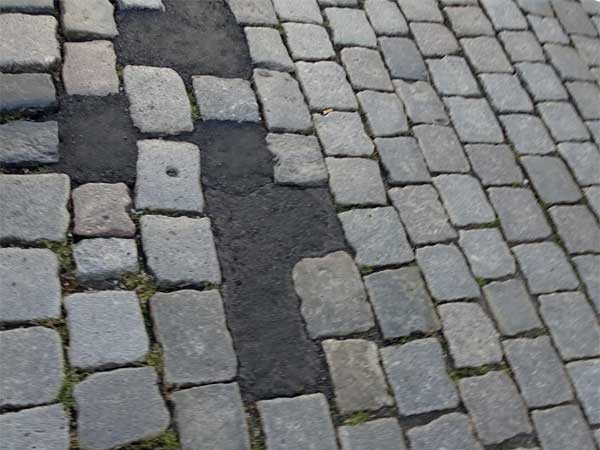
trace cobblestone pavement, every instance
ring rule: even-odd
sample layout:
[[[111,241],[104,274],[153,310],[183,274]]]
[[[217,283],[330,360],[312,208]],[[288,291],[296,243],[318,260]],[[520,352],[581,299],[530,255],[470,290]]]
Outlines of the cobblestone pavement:
[[[591,0],[131,0],[0,0],[0,450],[600,450],[600,2]]]

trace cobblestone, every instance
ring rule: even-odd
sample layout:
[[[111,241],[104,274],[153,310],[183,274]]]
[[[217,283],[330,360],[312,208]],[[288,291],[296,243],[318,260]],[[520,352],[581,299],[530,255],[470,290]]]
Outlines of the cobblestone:
[[[356,47],[351,48],[345,48],[340,52],[341,60],[346,70],[350,82],[355,89],[360,90],[367,89],[387,91],[394,90],[386,68],[382,59],[378,51],[371,49]]]
[[[493,186],[519,184],[523,182],[523,174],[516,162],[513,152],[508,146],[504,145],[471,144],[466,146],[465,149],[474,171],[484,186]]]
[[[194,92],[200,111],[201,115],[204,120],[227,120],[239,122],[260,122],[260,116],[257,101],[254,93],[248,81],[241,79],[228,79],[215,77],[206,75],[208,76],[196,76],[192,77]]]
[[[581,412],[577,406],[569,405],[565,405],[550,409],[535,411],[531,414],[541,445],[544,450],[594,450],[594,444],[592,435]]]
[[[488,306],[498,326],[499,331],[506,336],[512,336],[542,327],[542,323],[523,282],[518,279],[510,279],[505,281],[497,281],[485,285],[483,289]]]
[[[413,41],[407,38],[393,37],[381,37],[379,40],[379,45],[382,52],[392,78],[398,78],[408,80],[427,80],[428,76],[426,67],[422,57]]]
[[[579,34],[591,36],[597,36],[598,33],[580,3],[574,3],[562,0],[553,0],[552,4],[557,16],[567,33]]]
[[[596,360],[580,361],[574,362],[567,365],[567,369],[574,384],[575,390],[583,408],[585,414],[591,424],[598,425],[600,422],[600,393],[597,387],[597,381],[600,377],[600,360]]]
[[[328,8],[324,10],[325,16],[332,31],[333,43],[338,46],[359,46],[375,48],[377,44],[376,36],[367,19],[365,12],[357,9],[343,8]]]
[[[511,29],[527,29],[527,21],[517,5],[513,0],[481,0],[482,5],[493,24],[496,30]]]
[[[542,43],[546,43],[569,44],[569,37],[564,32],[558,20],[553,17],[540,17],[532,15],[528,15],[528,20],[538,40]]]
[[[592,83],[582,82],[571,82],[566,84],[567,88],[572,96],[577,107],[584,120],[600,119],[600,88],[596,85]]]
[[[568,98],[567,92],[553,68],[549,64],[531,63],[520,63],[515,65],[517,71],[523,80],[527,88],[535,101],[542,101],[565,100]]]
[[[63,32],[68,39],[75,40],[97,38],[115,38],[118,34],[116,24],[113,16],[114,12],[114,8],[112,4],[109,0],[91,0],[84,3],[74,0],[60,0],[61,12],[61,21]]]
[[[449,450],[483,450],[483,448],[476,439],[469,418],[465,414],[459,413],[450,413],[435,420],[426,425],[415,427],[407,432],[413,450],[428,450],[434,448],[441,448]]]
[[[402,100],[412,124],[424,123],[431,124],[445,125],[449,124],[449,119],[444,109],[444,106],[434,89],[429,83],[422,81],[417,81],[413,83],[405,82],[401,80],[394,80],[394,84],[398,95]]]
[[[451,118],[461,142],[466,143],[504,143],[504,136],[498,121],[486,99],[472,99],[457,97],[450,97],[445,99]]]
[[[551,4],[549,0],[517,0],[518,4],[524,12],[541,16],[554,16],[554,13]]]
[[[526,31],[504,31],[499,34],[499,37],[503,44],[513,63],[524,62],[544,62],[545,60],[543,49],[532,32]]]
[[[67,95],[95,95],[102,96],[119,93],[119,80],[116,69],[116,57],[112,43],[108,41],[94,41],[90,42],[69,42],[64,44],[65,57],[62,74]]]
[[[495,110],[501,113],[514,112],[529,112],[533,111],[533,105],[527,93],[516,76],[507,74],[484,74],[479,77],[483,85],[483,88],[490,99],[491,103]]]
[[[0,434],[3,439],[3,445],[7,449],[31,449],[42,448],[46,450],[68,450],[70,445],[69,427],[68,419],[61,404],[35,408],[13,413],[3,414],[0,418]]]
[[[597,276],[598,270],[600,267],[600,255],[585,255],[573,258],[574,263],[581,278],[587,289],[588,294],[596,308],[597,312],[600,312],[600,280]]]
[[[54,85],[50,74],[0,74],[0,111],[16,111],[28,109],[44,109],[56,106],[56,94]]]
[[[378,449],[383,450],[406,450],[404,438],[400,427],[395,419],[389,418],[384,418],[366,422],[356,425],[339,427],[338,432],[342,450],[359,450],[373,446]]]
[[[135,240],[129,239],[110,238],[108,239],[88,239],[80,241],[74,246],[73,255],[77,269],[77,277],[82,280],[104,280],[111,279],[115,280],[128,273],[133,273],[137,272],[139,268],[138,261],[138,254]]]
[[[283,23],[283,28],[290,54],[294,60],[300,60],[313,61],[334,58],[335,52],[326,29],[318,25],[301,23]]]
[[[278,30],[276,29],[264,27],[246,27],[244,30],[251,58],[255,67],[290,72],[294,71],[294,65],[288,53]]]
[[[513,69],[507,56],[502,47],[497,39],[493,37],[481,36],[482,37],[466,38],[461,39],[460,42],[468,59],[473,66],[476,72],[484,73],[495,72],[506,72],[511,73]]]
[[[356,95],[363,112],[366,116],[366,121],[372,135],[379,137],[395,135],[403,132],[407,132],[409,128],[407,118],[402,104],[396,95],[391,93],[384,93],[373,91],[362,91]]]
[[[427,57],[436,56],[442,56],[459,52],[459,47],[458,42],[451,31],[442,24],[432,23],[425,23],[413,22],[410,26],[411,31],[422,54]]]
[[[271,1],[267,0],[226,0],[226,2],[235,17],[239,25],[267,25],[276,26],[279,24]]]
[[[581,57],[586,61],[589,66],[600,66],[600,57],[598,54],[600,51],[600,39],[574,35],[572,37],[573,42]],[[598,16],[595,20],[599,20]]]
[[[288,184],[302,186],[311,186],[322,185],[326,183],[328,179],[328,174],[318,141],[315,136],[307,136],[292,134],[275,134],[271,133],[266,136],[266,141],[269,151],[275,156],[274,177],[276,182],[280,184]]]
[[[470,166],[455,132],[451,127],[435,125],[419,125],[413,128],[413,132],[418,140],[421,149],[430,171],[433,172],[465,172],[469,171]]]
[[[281,21],[312,23],[321,24],[323,20],[316,0],[310,0],[302,2],[297,2],[293,0],[273,0],[273,6],[278,16]]]
[[[165,8],[161,0],[117,0],[117,3],[119,10],[149,10],[164,11]]]
[[[398,3],[405,17],[410,21],[442,22],[443,20],[440,10],[435,0],[398,0]]]
[[[386,172],[388,182],[392,184],[398,184],[420,182],[427,182],[431,180],[425,161],[415,139],[411,137],[397,137],[393,138],[378,138],[374,141],[380,158]]]
[[[373,143],[365,131],[359,114],[355,112],[341,112],[335,111],[325,115],[314,114],[313,119],[317,135],[327,156],[369,156],[373,153],[374,147]]]
[[[491,23],[479,7],[471,6],[464,7],[460,6],[458,7],[446,7],[444,10],[451,24],[453,31],[458,37],[487,35],[492,37],[495,33]]]
[[[325,160],[329,174],[330,184],[330,188],[336,204],[342,206],[350,206],[359,205],[363,206],[376,205],[384,205],[386,202],[385,189],[377,162],[369,159],[361,158],[336,158],[328,157]]]
[[[555,147],[554,143],[542,121],[537,116],[525,114],[500,115],[500,120],[505,128],[507,136],[517,153],[521,155],[526,154],[547,154],[555,151]]]
[[[0,12],[17,12],[19,11],[33,13],[50,12],[54,12],[54,2],[51,0],[2,0],[0,3]]]
[[[546,204],[554,204],[564,202],[573,202],[578,201],[581,197],[581,193],[563,161],[557,157],[539,156],[527,156],[520,159],[531,181],[541,200]]]
[[[584,140],[589,139],[590,135],[584,124],[572,105],[564,102],[550,102],[538,104],[538,109],[543,120],[550,130],[550,132],[557,142],[573,140]]]
[[[38,122],[34,122],[22,120],[11,122],[0,125],[0,164],[8,166],[14,165],[19,166],[34,166],[39,164],[56,163],[59,159],[59,144],[58,125],[56,121]]]
[[[346,79],[345,73],[342,67],[337,63],[330,61],[315,62],[317,63],[299,62],[296,65],[298,78],[308,101],[308,105],[312,111],[322,111],[326,109],[331,108],[338,110],[356,110],[358,107],[357,101],[350,85]]]
[[[555,206],[549,209],[550,215],[557,229],[559,235],[567,250],[570,254],[585,253],[600,253],[600,228],[589,209],[584,205],[573,205],[571,206]]]
[[[583,59],[579,55],[576,50],[570,47],[554,44],[545,44],[544,49],[548,56],[553,66],[555,67],[562,79],[567,81],[574,80],[594,80],[594,78]]]
[[[456,95],[460,96],[479,95],[480,93],[477,83],[469,67],[464,58],[456,56],[447,56],[441,59],[432,59],[427,61],[428,66],[432,76],[433,82],[436,87],[438,92],[443,95]]]
[[[506,243],[503,239],[499,230],[495,228],[487,229],[463,230],[459,231],[459,243],[469,262],[473,273],[476,277],[488,279],[501,278],[515,273],[516,269],[515,262]]]
[[[376,34],[381,35],[404,35],[408,34],[408,25],[404,17],[395,2],[387,0],[366,0],[364,4],[365,11]]]

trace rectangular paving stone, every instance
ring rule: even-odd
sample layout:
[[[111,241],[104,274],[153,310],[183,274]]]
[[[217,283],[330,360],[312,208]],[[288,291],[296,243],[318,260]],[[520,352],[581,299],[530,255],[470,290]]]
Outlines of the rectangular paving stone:
[[[4,166],[33,166],[41,164],[55,163],[59,161],[59,144],[58,125],[57,121],[36,122],[21,120],[7,122],[6,124],[0,124],[0,163]]]
[[[405,17],[410,21],[441,22],[443,21],[441,13],[435,0],[398,0],[398,3]]]
[[[316,0],[307,0],[300,2],[293,0],[273,0],[273,6],[281,22],[282,21],[312,23],[321,24],[323,20]]]
[[[430,171],[444,173],[451,172],[468,172],[470,168],[469,163],[463,151],[462,146],[453,128],[447,126],[433,125],[419,125],[412,128],[415,136],[418,140],[421,149]]]
[[[505,372],[492,371],[483,376],[464,378],[459,381],[459,387],[462,399],[473,420],[478,435],[484,444],[497,444],[522,433],[532,433],[532,427],[527,413],[527,409],[515,385],[509,376]]]
[[[301,60],[312,61],[335,58],[335,52],[326,29],[319,25],[303,23],[294,23],[290,22],[282,24],[283,29],[290,54],[293,60]]]
[[[309,335],[313,338],[332,336],[342,336],[354,333],[366,331],[374,326],[373,316],[367,301],[367,296],[358,270],[351,256],[344,252],[339,251],[320,258],[304,258],[295,265],[292,274],[295,290],[301,300],[301,312],[306,322]]]
[[[560,237],[566,248],[570,254],[585,253],[600,253],[600,229],[593,215],[585,205],[555,206],[549,209],[549,213]]]
[[[102,39],[110,39],[115,37],[119,34],[116,25],[114,17],[114,7],[109,0],[89,0],[86,2],[81,2],[77,0],[60,0],[61,12],[61,20],[62,30],[66,37],[71,40],[93,39],[97,38]]]
[[[411,39],[398,37],[382,37],[378,39],[380,48],[392,78],[398,78],[408,80],[427,80],[428,76],[426,67],[422,57],[415,44]]]
[[[580,34],[590,36],[597,36],[598,32],[593,25],[591,21],[580,3],[561,0],[552,0],[552,4],[557,16],[567,33]]]
[[[484,13],[481,8],[474,6],[458,6],[456,7],[447,7],[443,9],[448,18],[454,32],[458,37],[473,36],[494,36],[495,33],[491,23]]]
[[[259,401],[257,404],[264,430],[267,450],[296,450],[300,448],[313,448],[321,450],[337,450],[336,436],[330,416],[326,398],[321,394],[312,394],[289,398],[281,398]]]
[[[113,238],[103,239],[99,238],[97,239],[85,239],[78,242],[73,249],[73,256],[76,266],[76,275],[79,280],[85,281],[117,280],[125,274],[138,272],[139,268],[137,247],[134,239],[127,239]]]
[[[526,154],[547,154],[555,151],[555,145],[549,133],[541,119],[536,116],[528,114],[510,114],[498,116],[503,125],[508,138],[512,144],[517,153],[521,155]]]
[[[63,82],[68,95],[89,95],[102,96],[119,93],[119,81],[116,68],[116,55],[111,41],[92,41],[90,42],[68,42],[64,44],[65,58],[62,71]]]
[[[267,148],[275,156],[274,175],[275,181],[279,184],[285,184],[301,186],[314,186],[327,184],[328,178],[328,173],[318,141],[315,136],[307,136],[296,134],[279,134],[269,133],[266,138]]]
[[[373,29],[377,35],[404,35],[408,34],[408,25],[403,15],[400,11],[396,2],[388,0],[366,0],[363,6]]]
[[[498,281],[486,284],[483,288],[487,304],[501,333],[506,336],[513,336],[528,331],[543,327],[542,323],[537,313],[533,302],[528,293],[524,283],[519,279],[509,279],[505,281]]]
[[[290,72],[294,71],[294,65],[289,55],[278,30],[273,28],[263,27],[245,27],[244,31],[251,59],[254,67]]]
[[[0,0],[0,11],[5,12],[26,12],[31,13],[50,12],[54,12],[54,4],[53,0]]]
[[[566,81],[577,80],[588,80],[593,81],[594,79],[593,75],[589,70],[586,63],[575,49],[567,46],[548,43],[544,45],[544,49],[548,56],[551,63],[558,72],[561,78]]]
[[[374,141],[380,158],[386,173],[388,183],[393,184],[401,184],[419,182],[427,182],[431,180],[426,164],[420,149],[415,139],[411,137],[393,137],[391,138],[376,138]]]
[[[177,134],[187,131],[193,131],[190,102],[182,79],[173,69],[131,65],[125,67],[123,74],[125,90],[129,100],[132,119],[135,126],[143,133],[168,134]]]
[[[441,59],[431,59],[427,61],[427,64],[437,91],[442,95],[451,95],[468,96],[479,95],[480,93],[476,80],[464,58],[457,56],[447,56]]]
[[[395,85],[397,95],[401,98],[412,124],[425,123],[429,124],[448,125],[449,119],[445,111],[444,106],[431,84],[423,81],[418,81],[411,83],[400,80],[394,80],[393,84]]]
[[[199,106],[201,117],[205,120],[227,120],[239,122],[260,122],[260,116],[256,98],[249,81],[241,79],[220,78],[207,75],[205,76],[193,76],[192,81],[195,97]]]
[[[466,256],[474,275],[479,278],[492,279],[501,278],[515,273],[516,268],[514,259],[509,249],[500,232],[497,228],[491,228],[487,229],[483,229],[463,230],[459,231],[459,244]]]
[[[466,260],[462,254],[454,244],[445,245],[443,244],[438,244],[433,246],[417,248],[416,253],[417,263],[422,271],[432,296],[437,301],[449,301],[467,298],[478,298],[480,295],[479,287],[468,268]]]
[[[458,393],[454,384],[448,375],[441,345],[436,338],[429,338],[415,340],[403,345],[397,345],[383,348],[380,352],[388,380],[392,387],[400,414],[405,415],[412,415],[453,408],[458,406],[459,400]]]
[[[456,238],[457,234],[451,226],[435,189],[429,184],[390,189],[388,193],[393,205],[397,210],[411,240],[413,244],[418,245],[442,242]]]
[[[581,292],[567,292],[539,296],[541,315],[550,331],[554,342],[563,360],[570,360],[580,358],[600,356],[600,329],[593,310]]]
[[[598,388],[598,379],[600,379],[600,360],[596,359],[595,360],[581,361],[573,362],[567,365],[568,372],[573,382],[577,396],[582,405],[585,414],[591,424],[596,425],[600,424],[600,391]]]
[[[359,9],[343,8],[326,8],[324,13],[332,33],[333,43],[337,46],[358,46],[376,48],[377,44],[376,35],[367,19],[365,12]]]
[[[11,413],[6,413],[0,416],[0,434],[3,439],[3,446],[7,449],[31,449],[42,448],[46,450],[68,450],[70,446],[69,421],[61,404],[54,405],[39,407]]]
[[[525,156],[520,159],[532,183],[542,202],[549,205],[565,202],[569,203],[579,201],[582,195],[576,183],[572,177],[563,161],[559,158],[546,156]]]
[[[297,81],[288,74],[280,72],[257,69],[253,73],[253,78],[258,98],[261,102],[264,119],[267,127],[271,132],[304,132],[311,128],[310,115]]]
[[[575,140],[585,140],[590,138],[589,132],[574,108],[570,103],[562,102],[546,102],[538,105],[538,110],[543,120],[549,129],[551,134],[557,142]]]
[[[552,346],[550,338],[546,336],[541,336],[533,339],[515,339],[504,341],[504,350],[514,376],[527,405],[531,408],[536,408],[554,405],[573,400],[573,393],[566,372],[558,355]]]
[[[322,111],[330,108],[338,110],[356,110],[358,107],[357,101],[350,85],[346,79],[345,73],[342,67],[334,61],[322,61],[313,63],[307,62],[300,62],[296,63],[297,76],[307,99],[309,107],[312,111]]]
[[[250,450],[250,442],[247,424],[239,388],[236,382],[228,384],[215,384],[177,391],[172,394],[175,410],[174,418],[176,423],[182,450],[211,450],[215,449],[230,450]]]
[[[360,115],[356,112],[343,112],[336,111],[326,114],[313,114],[313,120],[315,127],[316,133],[322,145],[324,152],[327,156],[369,156],[373,153],[374,147],[373,143],[365,131]]]
[[[66,240],[66,233],[69,226],[70,217],[67,207],[70,191],[70,180],[67,175],[59,174],[42,174],[40,175],[0,175],[0,211],[2,211],[2,225],[0,229],[0,242],[6,242],[15,241],[31,243],[42,240],[61,241]]]
[[[510,58],[513,63],[524,62],[545,62],[545,58],[543,50],[540,44],[537,40],[534,34],[528,31],[504,31],[499,34],[499,37],[503,44]]]
[[[470,175],[464,175],[452,174],[450,175],[440,175],[433,178],[433,183],[439,192],[450,219],[453,224],[457,226],[464,226],[480,224],[485,224],[493,222],[496,218],[494,211],[489,203],[481,186],[478,180]]]
[[[56,93],[52,78],[49,74],[20,73],[22,74],[0,74],[0,111],[16,111],[30,109],[44,109],[56,106]]]
[[[440,324],[418,268],[414,267],[405,267],[398,269],[381,271],[365,277],[364,281],[369,294],[369,298],[373,308],[383,335],[385,339],[392,339],[404,336],[408,336],[415,332],[419,332],[427,334],[439,330]]]
[[[222,280],[212,232],[210,219],[206,218],[169,217],[156,215],[143,215],[140,221],[143,247],[149,269],[156,277],[159,284],[163,286],[190,285],[201,285],[206,283],[219,284]]]
[[[527,29],[527,21],[516,3],[512,0],[481,0],[481,3],[485,11],[490,18],[496,30],[513,29]]]
[[[533,112],[533,104],[524,88],[522,87],[518,77],[510,74],[483,74],[478,77],[483,84],[483,88],[488,96],[495,111],[502,113],[511,112]]]
[[[554,16],[554,13],[551,4],[549,0],[517,0],[518,4],[524,12],[541,16]]]
[[[565,84],[570,93],[583,119],[588,120],[600,119],[600,87],[593,83],[581,82],[570,82]]]
[[[395,93],[384,93],[373,91],[361,91],[357,96],[361,109],[365,115],[367,124],[373,136],[379,137],[396,135],[408,131],[409,127],[404,107]]]
[[[340,53],[341,60],[347,73],[350,82],[355,89],[360,90],[367,89],[387,91],[392,91],[393,87],[387,70],[381,56],[377,50],[358,47],[352,47],[348,48],[343,48]]]
[[[504,136],[501,127],[488,102],[484,99],[476,99],[457,97],[447,97],[444,101],[449,110],[450,116],[461,142],[466,143],[504,143]]]
[[[585,255],[573,258],[577,271],[586,288],[588,295],[595,306],[597,312],[600,313],[600,277],[597,276],[600,270],[600,255]]]
[[[589,66],[600,66],[600,55],[597,53],[600,53],[600,39],[596,37],[594,38],[589,37],[585,36],[581,36],[573,35],[572,38],[574,44],[581,57],[586,61]],[[595,20],[600,23],[600,17],[596,16]]]
[[[509,60],[498,40],[495,37],[483,36],[471,38],[464,38],[460,40],[461,45],[469,61],[473,66],[476,72],[480,73],[499,72],[506,72],[511,73],[513,69]]]
[[[383,407],[393,405],[393,399],[388,393],[385,378],[379,360],[378,348],[375,343],[361,339],[334,340],[330,339],[322,343],[334,389],[336,405],[342,414],[352,413],[356,411],[377,410]]]
[[[156,338],[164,353],[164,377],[167,384],[177,387],[227,381],[233,379],[237,372],[237,361],[232,342],[226,323],[222,300],[218,290],[202,291],[183,290],[170,293],[157,293],[150,300],[150,309]]]
[[[333,195],[336,205],[345,206],[350,206],[359,205],[363,206],[378,205],[386,205],[385,189],[377,162],[366,158],[337,158],[327,157],[325,161],[329,175],[329,179],[330,189]]]
[[[528,15],[528,20],[537,38],[542,44],[547,43],[556,43],[569,45],[570,41],[568,36],[564,31],[558,20],[554,17],[541,17],[533,15]]]
[[[505,145],[471,144],[464,147],[475,173],[481,181],[484,186],[520,184],[523,180],[523,174],[516,162],[515,156],[509,146]]]
[[[461,413],[451,413],[442,416],[430,422],[426,425],[414,427],[407,432],[410,442],[412,450],[428,450],[436,448],[448,450],[483,450],[483,448],[476,438],[474,434],[472,426],[468,416]]]
[[[272,2],[269,0],[225,0],[231,10],[238,24],[243,25],[262,25],[277,26],[279,22],[275,13]]]
[[[440,56],[457,53],[460,48],[454,34],[444,25],[436,23],[429,23],[411,22],[410,29],[422,54],[427,57]]]
[[[566,100],[568,96],[567,92],[553,68],[549,64],[533,63],[519,63],[514,66],[521,77],[525,85],[536,102],[537,101]]]
[[[392,418],[382,418],[355,425],[347,426],[342,426],[338,428],[339,439],[343,450],[361,450],[372,446],[380,450],[406,450],[405,441],[400,427],[396,419]]]
[[[594,444],[592,434],[579,408],[573,405],[565,405],[550,409],[533,411],[532,418],[540,442],[542,446],[543,450],[594,450]]]

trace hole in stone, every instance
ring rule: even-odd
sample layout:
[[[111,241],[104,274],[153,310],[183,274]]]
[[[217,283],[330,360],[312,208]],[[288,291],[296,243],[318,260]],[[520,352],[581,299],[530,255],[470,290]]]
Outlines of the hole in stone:
[[[177,169],[173,167],[169,166],[166,170],[165,173],[170,177],[177,177],[179,173]]]

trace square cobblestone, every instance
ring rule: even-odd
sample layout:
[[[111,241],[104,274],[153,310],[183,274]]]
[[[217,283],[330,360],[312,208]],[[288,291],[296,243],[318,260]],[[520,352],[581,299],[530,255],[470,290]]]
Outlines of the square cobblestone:
[[[411,137],[395,137],[391,138],[378,138],[374,140],[378,153],[386,173],[389,184],[399,184],[419,182],[427,182],[431,180],[426,164],[420,149],[415,139]]]
[[[82,2],[75,0],[60,0],[61,12],[61,21],[63,33],[70,40],[81,40],[94,38],[107,39],[111,39],[119,35],[114,17],[114,5],[108,0],[90,0],[86,2]]]
[[[308,136],[293,134],[279,134],[269,133],[266,138],[267,148],[275,156],[274,175],[275,181],[280,184],[286,184],[301,186],[313,186],[326,184],[328,179],[328,173],[318,141],[315,136]]]
[[[352,206],[359,205],[363,206],[376,205],[386,205],[386,199],[385,190],[378,163],[372,160],[364,158],[336,158],[328,157],[325,160],[329,176],[330,189],[333,195],[335,204],[341,206]]]
[[[510,279],[505,281],[497,281],[485,285],[483,289],[488,306],[496,322],[501,333],[507,336],[512,336],[535,329],[540,328],[543,326],[536,311],[534,304],[528,293],[524,283],[519,279]]]
[[[458,42],[451,31],[442,24],[432,23],[426,23],[412,22],[410,26],[411,31],[422,54],[427,57],[436,56],[442,56],[459,52],[459,47]]]
[[[539,440],[544,450],[594,450],[594,444],[592,434],[581,412],[577,406],[569,405],[565,405],[550,409],[535,411],[532,414],[532,419],[534,423]]]
[[[514,0],[481,0],[482,5],[487,14],[490,18],[496,30],[511,29],[527,29],[527,22],[523,14]]]
[[[68,450],[70,446],[69,422],[62,405],[57,404],[49,406],[39,407],[11,413],[6,413],[0,416],[0,434],[3,440],[3,446],[8,450],[31,449],[42,448],[46,450]]]
[[[295,68],[284,44],[281,35],[277,29],[264,27],[245,27],[244,31],[250,55],[254,67],[287,72],[293,72]]]
[[[552,4],[557,16],[567,33],[571,34],[580,34],[590,36],[597,36],[598,32],[591,21],[580,3],[561,0],[552,0]]]
[[[468,172],[470,168],[469,163],[465,155],[460,142],[453,128],[447,126],[431,125],[419,125],[413,128],[413,132],[418,141],[430,171],[444,173],[451,172]]]
[[[600,39],[583,36],[573,35],[572,38],[573,42],[581,57],[586,61],[589,66],[600,66]],[[596,21],[600,22],[600,17],[596,16]]]
[[[446,7],[444,10],[451,24],[452,29],[458,37],[487,35],[488,36],[494,36],[495,33],[491,23],[479,7],[471,6],[459,6],[457,7]]]
[[[506,72],[511,73],[513,69],[509,60],[498,40],[494,37],[481,36],[473,38],[464,38],[460,40],[462,46],[467,58],[474,67],[476,72]]]
[[[562,28],[557,18],[551,17],[541,17],[533,15],[529,15],[528,20],[537,38],[542,44],[546,43],[569,44],[569,38]]]
[[[422,57],[414,42],[410,39],[397,37],[381,37],[378,41],[390,74],[394,78],[398,78],[408,80],[427,80],[428,74]]]
[[[408,24],[399,9],[396,2],[388,0],[366,0],[364,3],[364,9],[374,30],[377,35],[404,35],[408,34]]]
[[[538,110],[543,120],[548,127],[552,135],[557,142],[575,140],[585,140],[590,138],[590,134],[575,109],[570,103],[562,102],[546,102],[538,105]]]
[[[447,56],[441,59],[430,59],[427,62],[434,84],[441,95],[456,95],[460,96],[479,95],[480,93],[476,80],[464,58],[457,56]]]
[[[564,202],[574,202],[580,200],[582,195],[576,183],[572,177],[563,161],[559,158],[546,156],[527,156],[520,159],[527,173],[542,202],[549,205]]]
[[[449,119],[445,111],[444,106],[437,93],[429,83],[422,81],[418,81],[411,83],[400,80],[394,80],[394,84],[397,94],[403,102],[412,124],[424,123],[428,124],[449,125]]]
[[[341,112],[335,111],[327,114],[314,114],[313,119],[317,135],[323,147],[324,153],[328,156],[370,156],[373,152],[374,148],[374,144],[366,133],[359,114],[355,112]]]
[[[600,270],[600,255],[585,255],[573,258],[579,275],[586,287],[589,296],[596,308],[596,310],[600,315],[600,279],[597,275]]]
[[[524,62],[545,62],[545,58],[543,50],[533,33],[526,31],[504,31],[499,34],[499,37],[503,44],[513,63]]]
[[[587,120],[600,119],[600,88],[597,84],[584,82],[568,82],[566,86],[574,100],[577,107],[583,119]]]
[[[41,109],[50,108],[56,106],[56,90],[53,83],[52,78],[49,74],[0,74],[0,111],[17,111],[27,109]],[[4,163],[6,158],[2,157]]]
[[[391,81],[381,56],[377,50],[355,47],[350,48],[345,48],[340,52],[341,60],[346,70],[349,79],[353,87],[358,90],[369,89],[387,91],[394,90]]]
[[[55,163],[59,161],[59,144],[58,123],[55,121],[37,122],[22,120],[16,120],[0,125],[0,165],[5,166],[35,166],[41,164]]]
[[[62,70],[63,81],[67,95],[93,95],[102,96],[119,93],[119,80],[116,68],[116,55],[111,41],[92,41],[90,42],[68,42],[64,44],[65,59]]]
[[[523,80],[525,85],[536,102],[537,101],[566,100],[568,96],[567,92],[555,71],[550,65],[538,63],[520,63],[515,65],[517,71]]]
[[[474,171],[481,181],[484,186],[520,184],[523,180],[523,175],[521,170],[518,166],[514,155],[511,149],[506,145],[472,144],[465,146],[465,149]]]
[[[533,14],[541,16],[555,16],[551,5],[550,0],[517,0],[517,2],[521,8],[525,13]]]
[[[600,229],[593,215],[585,205],[575,205],[569,206],[566,205],[562,206],[555,206],[549,209],[549,213],[557,229],[558,234],[570,254],[585,253],[600,253]]]
[[[299,60],[313,61],[333,58],[336,55],[326,29],[318,25],[302,23],[284,23],[282,25],[286,40],[292,59]]]
[[[442,22],[443,20],[442,16],[436,1],[434,0],[397,0],[400,7],[405,17],[410,21],[438,22]]]
[[[37,13],[46,12],[46,13],[54,11],[54,2],[51,0],[3,0],[0,3],[0,12],[22,12]]]
[[[409,430],[407,434],[413,450],[428,450],[433,449],[456,450],[483,450],[483,447],[479,443],[475,437],[471,423],[467,415],[460,413],[450,413],[432,421],[425,425],[415,427]]]
[[[533,104],[524,88],[522,87],[518,77],[514,75],[504,74],[483,74],[478,77],[483,84],[483,88],[490,99],[491,103],[495,110],[501,113],[510,112],[533,112]]]
[[[332,31],[333,42],[337,46],[359,46],[376,48],[377,44],[376,36],[370,24],[364,11],[358,9],[344,8],[327,8],[324,11],[329,26]]]
[[[281,22],[287,21],[294,22],[315,23],[319,24],[323,22],[323,20],[316,0],[306,0],[302,2],[297,2],[294,0],[273,0],[273,6]]]
[[[499,117],[506,131],[507,136],[514,148],[520,155],[527,154],[545,154],[555,152],[555,145],[550,135],[541,119],[534,115],[522,114],[510,114],[508,115],[502,115]]]
[[[228,79],[215,77],[206,75],[208,76],[193,76],[192,81],[195,98],[199,106],[201,117],[205,120],[229,120],[239,122],[260,122],[257,100],[249,82],[242,79]]]
[[[80,241],[74,246],[73,255],[77,270],[77,278],[84,281],[115,280],[128,273],[133,273],[137,272],[139,268],[137,247],[134,239],[128,239],[110,238],[108,239],[85,239]]]
[[[403,132],[407,132],[409,128],[406,114],[403,105],[395,93],[384,93],[373,91],[361,91],[357,96],[361,108],[366,117],[366,121],[372,135],[379,137],[396,135]]]
[[[581,403],[585,414],[591,424],[596,425],[600,424],[600,391],[598,388],[598,381],[600,378],[600,360],[596,359],[595,360],[581,361],[574,362],[567,365],[568,372],[573,382],[577,396]]]
[[[350,426],[342,426],[338,428],[339,439],[343,450],[361,450],[373,446],[379,450],[406,450],[405,441],[400,427],[396,419],[392,418],[383,418],[374,420],[359,424]]]
[[[497,119],[486,99],[473,99],[458,97],[449,97],[444,99],[449,110],[450,116],[461,142],[466,143],[504,143],[504,135]]]
[[[482,188],[477,179],[469,175],[440,175],[433,178],[433,183],[438,190],[452,223],[457,226],[463,226],[492,223],[496,218],[494,211],[488,201]]]
[[[501,278],[515,273],[516,268],[514,259],[510,251],[499,230],[495,228],[487,229],[461,230],[459,233],[459,243],[469,262],[473,273],[477,278],[494,279]]]
[[[225,0],[231,10],[238,24],[243,25],[264,25],[277,26],[279,23],[272,4],[271,0]]]
[[[574,80],[593,81],[594,77],[588,68],[585,62],[574,48],[555,44],[545,44],[544,49],[548,56],[551,63],[556,69],[563,80],[568,81]]]

